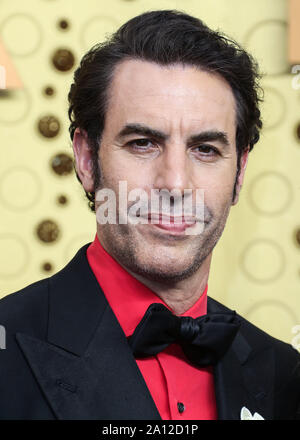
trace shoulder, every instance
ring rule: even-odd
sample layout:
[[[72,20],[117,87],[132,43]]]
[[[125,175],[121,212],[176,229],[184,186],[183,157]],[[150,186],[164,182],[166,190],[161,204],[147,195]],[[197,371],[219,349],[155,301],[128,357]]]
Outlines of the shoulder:
[[[251,371],[251,375],[249,380],[256,382],[262,379],[267,382],[272,377],[274,381],[273,395],[274,401],[274,413],[277,418],[293,418],[300,419],[300,353],[290,344],[272,336],[256,326],[240,315],[236,314],[242,323],[233,344],[235,352],[240,354],[243,363],[243,357],[245,353],[247,354],[245,363],[244,364],[248,372]],[[209,297],[208,304],[208,310],[211,312],[228,312],[232,310],[213,299]]]
[[[23,332],[27,332],[32,335],[41,337],[41,333],[44,333],[47,325],[48,307],[48,283],[49,277],[35,282],[19,290],[9,294],[0,299],[0,325],[2,325],[7,332],[14,333],[19,331]]]
[[[254,351],[257,352],[272,347],[274,350],[275,355],[283,366],[291,361],[293,365],[300,363],[300,353],[289,343],[283,341],[269,334],[246,319],[237,313],[237,315],[241,322],[240,332]],[[208,299],[211,309],[218,311],[228,312],[232,310],[212,298]]]
[[[15,292],[11,293],[0,299],[0,323],[1,327],[0,350],[0,420],[13,419],[32,419],[53,418],[52,412],[47,403],[42,397],[39,385],[35,378],[32,370],[29,366],[26,357],[20,347],[17,339],[16,334],[20,332],[42,340],[46,340],[48,320],[48,279],[44,279],[33,283]]]

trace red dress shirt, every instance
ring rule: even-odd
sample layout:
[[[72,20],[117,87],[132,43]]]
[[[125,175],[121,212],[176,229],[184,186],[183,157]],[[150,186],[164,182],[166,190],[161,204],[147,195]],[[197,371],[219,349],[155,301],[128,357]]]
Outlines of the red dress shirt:
[[[160,415],[163,420],[216,420],[217,415],[212,367],[201,368],[190,365],[179,344],[173,343],[164,350],[156,355],[143,359],[135,359],[141,372]],[[149,305],[155,302],[164,304],[170,310],[166,303],[151,290],[126,271],[102,246],[96,233],[95,239],[87,249],[87,259],[126,337],[131,335],[142,318]],[[180,316],[190,316],[195,318],[206,313],[207,297],[207,286],[195,304],[188,310]]]

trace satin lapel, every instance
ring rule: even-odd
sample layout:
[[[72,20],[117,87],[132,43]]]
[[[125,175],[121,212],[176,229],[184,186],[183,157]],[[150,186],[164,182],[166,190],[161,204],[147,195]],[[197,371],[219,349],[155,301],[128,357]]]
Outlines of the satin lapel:
[[[88,264],[85,253],[89,244],[82,247],[68,265],[50,279],[49,292],[49,321],[47,341],[40,340],[22,333],[16,335],[19,344],[48,402],[58,419],[99,419],[116,420],[129,419],[136,420],[140,419],[159,420],[160,416],[130,349],[126,337],[117,320]]]
[[[261,415],[264,419],[273,419],[274,375],[273,348],[267,346],[254,350],[248,342],[242,324],[241,328],[227,353],[214,368],[215,389],[218,417],[221,420],[240,420],[241,410],[244,406],[253,414],[256,412]],[[224,312],[228,309],[209,297],[208,302],[208,312]]]

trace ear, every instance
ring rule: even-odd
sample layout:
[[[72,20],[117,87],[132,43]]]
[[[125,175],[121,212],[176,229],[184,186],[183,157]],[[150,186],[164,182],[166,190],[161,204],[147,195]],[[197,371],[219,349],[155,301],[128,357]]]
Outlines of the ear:
[[[233,205],[237,204],[239,198],[239,194],[243,183],[245,172],[248,160],[249,150],[249,146],[244,153],[242,155],[240,159],[240,170],[236,184],[235,198],[234,199],[232,202],[232,206]]]
[[[88,139],[87,135],[85,131],[78,128],[76,128],[74,133],[73,142],[73,148],[77,173],[85,190],[88,192],[92,192],[94,189],[94,184],[92,170],[92,157],[91,150],[88,144]]]

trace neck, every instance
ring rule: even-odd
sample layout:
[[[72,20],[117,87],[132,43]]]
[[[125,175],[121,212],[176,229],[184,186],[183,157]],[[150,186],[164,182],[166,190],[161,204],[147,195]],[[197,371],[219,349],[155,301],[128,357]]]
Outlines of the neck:
[[[150,280],[142,276],[131,271],[123,266],[130,274],[158,295],[170,308],[175,315],[180,315],[184,313],[196,303],[204,291],[208,281],[209,272],[212,254],[210,254],[203,262],[197,272],[187,279],[180,281],[171,287],[155,281]]]
[[[171,285],[158,281],[147,278],[140,274],[133,272],[126,266],[114,255],[114,257],[125,270],[135,278],[155,293],[158,297],[162,299],[166,305],[170,308],[175,315],[180,315],[184,313],[194,305],[199,299],[205,290],[208,280],[212,256],[212,251],[203,261],[201,265],[195,273],[187,278],[176,282]],[[97,231],[98,239],[102,246],[108,253],[112,255],[109,249],[98,230]]]
[[[211,261],[212,253],[210,253],[203,262],[199,269],[193,275],[186,279],[178,282],[171,286],[166,286],[165,284],[151,280],[133,272],[119,262],[122,267],[135,278],[157,294],[170,308],[175,315],[180,315],[184,313],[196,303],[204,291],[208,281],[209,272]]]

